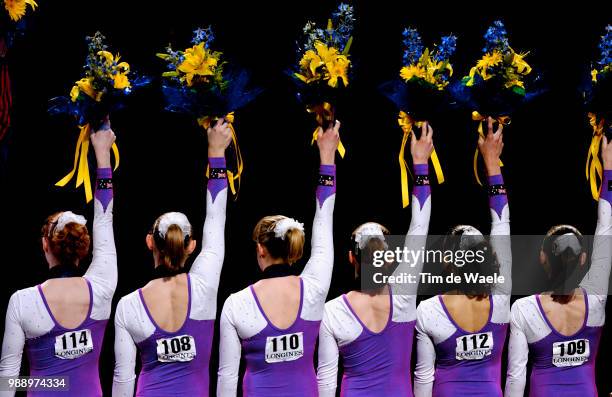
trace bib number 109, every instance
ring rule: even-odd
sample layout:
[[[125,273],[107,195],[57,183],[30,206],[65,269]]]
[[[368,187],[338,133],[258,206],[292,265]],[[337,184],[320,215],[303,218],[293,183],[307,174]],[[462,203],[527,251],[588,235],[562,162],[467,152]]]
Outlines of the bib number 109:
[[[265,351],[265,361],[268,363],[274,363],[297,360],[302,357],[304,352],[303,343],[303,332],[294,333],[271,337],[267,337]]]
[[[578,339],[570,341],[553,343],[553,351],[552,364],[557,367],[579,366],[588,361],[590,354],[589,339]]]
[[[485,332],[487,333],[482,333],[466,335],[456,338],[456,360],[479,360],[491,354],[493,346],[493,337],[492,332]]]
[[[83,330],[67,332],[56,337],[55,344],[55,356],[61,359],[75,359],[93,351],[93,342],[90,329],[85,329]]]

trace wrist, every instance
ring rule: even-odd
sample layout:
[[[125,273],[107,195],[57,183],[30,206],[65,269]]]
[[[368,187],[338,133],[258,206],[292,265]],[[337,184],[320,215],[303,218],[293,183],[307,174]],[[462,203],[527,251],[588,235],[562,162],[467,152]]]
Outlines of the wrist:
[[[96,159],[97,167],[100,168],[110,168],[111,166],[110,153],[108,152],[101,154],[100,155],[97,151],[96,154]]]
[[[224,158],[225,156],[225,149],[210,148],[209,146],[208,151],[208,157],[211,158]]]
[[[335,152],[331,154],[327,154],[321,153],[320,156],[321,165],[334,165],[335,163]]]
[[[489,176],[501,174],[501,171],[500,162],[499,158],[496,157],[494,158],[485,159],[485,167],[486,171]]]
[[[425,159],[413,158],[413,164],[416,165],[426,165],[428,164],[428,160],[426,157]]]

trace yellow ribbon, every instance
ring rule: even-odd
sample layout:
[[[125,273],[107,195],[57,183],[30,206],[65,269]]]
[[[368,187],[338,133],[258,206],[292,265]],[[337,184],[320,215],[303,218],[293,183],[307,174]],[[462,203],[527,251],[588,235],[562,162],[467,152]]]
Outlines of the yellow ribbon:
[[[308,106],[307,109],[308,113],[314,113],[316,118],[317,124],[321,127],[323,126],[325,121],[329,122],[333,122],[335,120],[334,111],[333,105],[325,101],[322,105]],[[342,159],[345,156],[346,150],[340,139],[337,149]],[[318,128],[316,128],[313,133],[311,144],[313,146],[318,137]]]
[[[590,183],[591,192],[594,200],[598,201],[600,196],[601,182],[603,179],[603,167],[599,155],[600,148],[603,137],[605,122],[603,118],[597,121],[597,116],[593,113],[589,113],[588,115],[590,123],[593,129],[593,133],[591,142],[587,156],[586,169],[585,167],[586,178]]]
[[[233,171],[227,170],[228,182],[232,194],[236,197],[240,188],[241,176],[243,172],[244,166],[242,155],[237,139],[237,135],[233,126],[234,118],[234,112],[230,112],[223,118],[228,122],[232,137],[232,143],[235,149],[236,165],[237,168],[235,174]],[[207,116],[198,119],[198,124],[205,129],[209,129],[213,122],[219,119],[218,117]],[[209,176],[210,166],[207,166],[206,175],[207,179]]]
[[[410,138],[414,126],[421,128],[423,121],[415,121],[411,116],[400,110],[398,118],[398,123],[403,131],[403,137],[398,158],[400,166],[401,180],[402,200],[403,208],[406,208],[409,204],[409,194],[408,177],[409,169],[405,157],[405,148],[407,143]],[[438,183],[441,184],[444,182],[444,175],[436,152],[434,147],[431,156],[431,161],[434,168]]]
[[[77,141],[74,158],[73,169],[63,178],[54,185],[62,188],[73,178],[76,172],[76,187],[84,186],[86,198],[86,202],[89,203],[93,198],[88,161],[88,154],[91,130],[90,124],[86,124],[80,127],[80,133]],[[118,169],[120,158],[117,145],[113,143],[112,148],[115,160],[114,170]]]
[[[487,116],[482,116],[478,111],[472,111],[472,119],[479,122],[478,130],[477,130],[480,137],[485,138],[483,126],[483,122],[487,119]],[[474,154],[473,163],[473,169],[476,180],[479,185],[483,185],[479,177],[477,167],[479,151],[478,147],[477,147]],[[511,120],[509,116],[499,116],[493,119],[504,126],[510,124]],[[503,166],[501,159],[498,165]]]

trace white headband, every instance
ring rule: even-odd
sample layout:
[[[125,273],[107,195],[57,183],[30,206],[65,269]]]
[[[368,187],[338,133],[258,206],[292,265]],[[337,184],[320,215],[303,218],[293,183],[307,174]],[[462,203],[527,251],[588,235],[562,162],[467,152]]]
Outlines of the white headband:
[[[280,238],[284,240],[287,232],[292,229],[296,229],[302,232],[304,231],[303,223],[301,223],[292,218],[284,218],[276,222],[274,229],[275,237]]]
[[[168,230],[171,225],[175,225],[179,227],[182,232],[184,237],[191,236],[191,225],[187,218],[183,213],[177,212],[169,212],[161,216],[159,221],[157,230],[161,238],[165,239]]]
[[[86,225],[87,221],[85,217],[75,214],[70,211],[66,211],[61,213],[57,219],[55,228],[53,232],[59,232],[63,230],[67,224],[72,223],[76,223],[80,225]]]
[[[579,241],[577,237],[574,233],[566,233],[556,238],[552,244],[552,251],[553,255],[557,256],[562,254],[565,250],[570,249],[577,255],[582,252],[582,246]]]
[[[483,234],[479,230],[472,226],[466,225],[468,226],[463,226],[458,229],[463,230],[459,244],[459,248],[463,250],[468,249],[473,246],[480,243],[485,241]]]
[[[369,241],[374,238],[380,239],[384,242],[385,250],[388,246],[385,241],[384,234],[382,227],[378,223],[369,222],[361,226],[355,233],[354,241],[358,244],[359,249],[364,249]]]

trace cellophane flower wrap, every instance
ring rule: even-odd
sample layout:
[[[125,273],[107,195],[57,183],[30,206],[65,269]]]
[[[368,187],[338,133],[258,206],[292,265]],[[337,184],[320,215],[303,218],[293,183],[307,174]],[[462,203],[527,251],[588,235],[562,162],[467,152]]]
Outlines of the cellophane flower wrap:
[[[509,124],[512,113],[536,93],[528,91],[528,76],[532,79],[538,78],[532,74],[532,68],[525,60],[527,53],[518,53],[510,46],[505,27],[502,21],[498,20],[489,27],[484,37],[486,42],[482,56],[471,69],[468,75],[463,78],[459,84],[455,86],[453,91],[457,99],[472,109],[472,119],[478,122],[478,134],[484,137],[483,124],[487,117],[492,117],[499,123],[505,125]],[[477,171],[478,149],[476,149],[474,156],[474,174],[478,183],[482,185]]]
[[[6,60],[9,49],[11,48],[16,37],[21,36],[25,30],[26,24],[25,17],[30,10],[32,11],[36,9],[38,5],[34,0],[0,0],[2,8],[0,11],[0,140],[1,142],[10,127],[10,114],[12,106],[12,96],[8,63],[7,64]]]
[[[200,126],[206,129],[219,119],[224,119],[229,123],[232,133],[232,148],[234,152],[235,164],[228,168],[228,178],[230,189],[236,198],[244,166],[236,133],[233,126],[234,118],[234,112],[252,101],[262,91],[258,89],[247,89],[249,76],[246,71],[236,68],[229,72],[226,69],[227,64],[222,58],[222,53],[212,49],[211,45],[214,41],[214,34],[210,26],[204,29],[195,29],[192,41],[193,46],[182,51],[174,51],[171,46],[166,47],[166,52],[157,54],[158,57],[166,61],[168,70],[162,74],[163,81],[162,88],[166,103],[166,110],[184,114],[194,117]]]
[[[585,97],[587,108],[589,121],[593,131],[592,138],[588,153],[585,171],[587,179],[590,183],[591,192],[594,199],[598,201],[600,192],[603,173],[603,166],[599,155],[602,139],[605,134],[610,140],[610,132],[612,129],[612,25],[607,25],[605,34],[601,38],[599,45],[600,53],[600,59],[592,66],[590,83],[585,92]]]
[[[403,43],[404,47],[403,64],[399,74],[399,78],[382,85],[381,90],[399,109],[398,123],[404,133],[399,154],[399,160],[401,175],[402,204],[405,209],[409,204],[409,195],[408,180],[409,168],[405,159],[405,148],[415,127],[420,128],[422,123],[447,109],[452,101],[446,90],[453,72],[450,60],[456,48],[456,39],[454,35],[443,36],[439,44],[435,45],[431,51],[423,46],[422,40],[417,30],[413,28],[406,28],[403,32]],[[432,153],[431,160],[439,183],[444,183],[444,177],[435,148]]]
[[[351,76],[351,61],[349,57],[349,53],[352,42],[352,34],[354,22],[353,7],[342,2],[329,20],[325,29],[318,27],[314,22],[308,21],[303,29],[304,37],[304,42],[298,49],[299,62],[296,70],[291,73],[293,80],[297,85],[298,99],[305,105],[308,112],[315,114],[318,126],[325,130],[335,121],[335,106],[340,92],[345,91],[349,84]],[[338,147],[339,154],[344,157],[345,149],[341,141]],[[313,133],[312,144],[317,139],[318,127]]]
[[[127,97],[132,94],[134,89],[148,84],[149,80],[143,77],[135,77],[130,70],[130,65],[117,54],[110,52],[105,42],[105,38],[100,32],[96,32],[92,37],[85,37],[88,45],[88,53],[84,67],[84,76],[79,80],[75,82],[68,96],[57,97],[50,100],[49,113],[53,115],[58,114],[67,114],[73,116],[77,120],[80,131],[75,150],[73,168],[66,176],[55,184],[63,188],[76,174],[76,187],[84,186],[87,203],[93,199],[89,170],[88,160],[89,140],[90,134],[99,129],[112,112],[124,108]],[[117,145],[113,144],[113,152],[115,160],[115,171],[119,165],[119,153]]]

